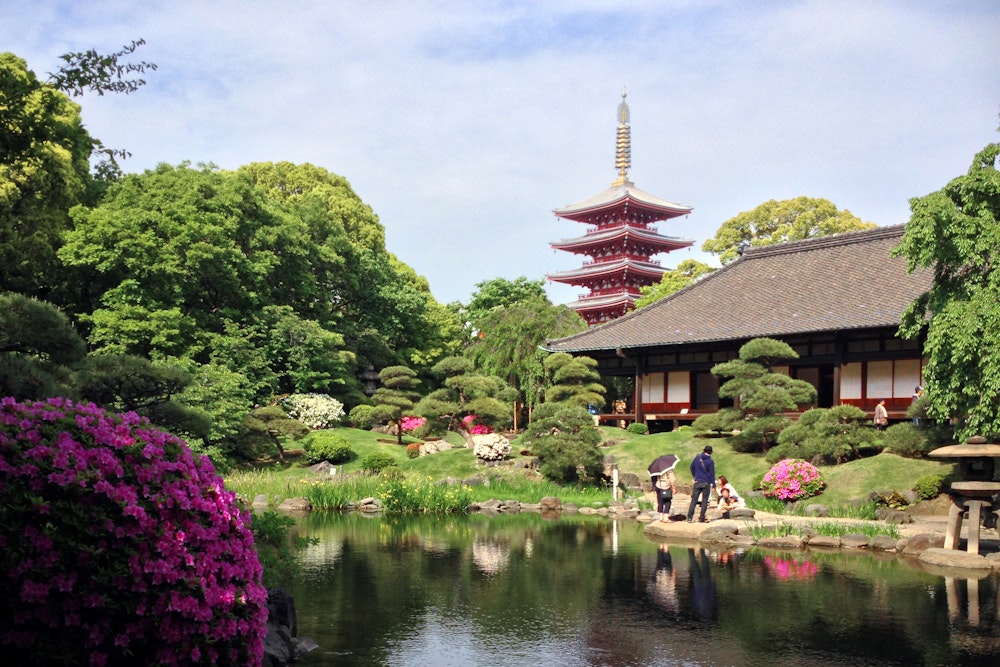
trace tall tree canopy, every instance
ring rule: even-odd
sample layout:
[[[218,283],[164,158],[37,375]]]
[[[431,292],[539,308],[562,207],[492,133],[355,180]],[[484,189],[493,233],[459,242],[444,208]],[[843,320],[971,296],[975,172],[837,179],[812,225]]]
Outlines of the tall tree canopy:
[[[877,225],[870,222],[864,222],[847,210],[840,210],[828,200],[803,196],[783,201],[770,200],[749,211],[745,211],[724,222],[712,239],[708,239],[702,246],[703,251],[718,255],[720,262],[724,265],[736,259],[745,248],[762,246],[814,237],[872,228]]]
[[[680,290],[696,281],[703,276],[716,270],[714,267],[694,259],[686,259],[679,263],[675,269],[666,271],[658,282],[651,285],[640,287],[641,297],[635,301],[635,308],[640,308],[660,300]]]
[[[909,201],[912,215],[896,253],[907,258],[909,271],[933,266],[935,279],[930,291],[913,302],[904,315],[901,330],[904,336],[915,337],[927,326],[924,352],[928,359],[924,374],[929,416],[939,420],[957,419],[957,434],[961,439],[976,434],[997,438],[1000,434],[1000,173],[998,169],[1000,143],[991,143],[977,154],[967,174],[954,179],[939,191]]]
[[[10,53],[0,53],[0,267],[0,291],[11,291],[44,298],[52,292],[59,269],[56,255],[63,233],[69,225],[68,210],[82,199],[89,177],[89,160],[94,142],[82,124],[79,106],[54,87],[38,80],[23,60]]]
[[[587,329],[586,322],[575,312],[565,306],[554,306],[545,298],[517,302],[509,307],[494,309],[484,316],[479,325],[479,335],[468,348],[467,352],[482,372],[501,377],[518,391],[530,407],[541,402],[545,376],[543,363],[547,353],[540,349],[547,339],[571,335]]]
[[[475,285],[476,289],[469,302],[462,310],[462,314],[469,326],[474,330],[479,330],[485,318],[495,310],[506,308],[522,302],[531,301],[547,300],[543,280],[530,280],[522,276],[512,280],[497,278],[480,282]]]

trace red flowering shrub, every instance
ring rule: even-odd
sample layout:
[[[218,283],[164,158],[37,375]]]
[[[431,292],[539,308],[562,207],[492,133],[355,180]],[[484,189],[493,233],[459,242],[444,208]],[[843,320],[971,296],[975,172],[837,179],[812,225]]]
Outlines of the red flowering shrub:
[[[267,617],[266,597],[247,513],[241,511],[206,457],[194,457],[183,442],[132,413],[113,415],[93,405],[60,399],[25,404],[8,397],[0,400],[0,651],[8,664],[86,665],[260,665]]]

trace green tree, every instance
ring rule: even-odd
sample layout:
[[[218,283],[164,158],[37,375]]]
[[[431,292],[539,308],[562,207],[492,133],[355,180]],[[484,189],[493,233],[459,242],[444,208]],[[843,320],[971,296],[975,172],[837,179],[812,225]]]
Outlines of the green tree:
[[[604,394],[606,390],[601,383],[596,360],[585,356],[575,356],[562,352],[557,352],[548,356],[543,363],[548,379],[548,387],[545,392],[545,402],[562,402],[585,408],[592,406],[598,410],[605,404]]]
[[[12,396],[21,400],[38,400],[54,396],[75,396],[75,390],[72,385],[71,368],[86,356],[86,344],[63,313],[52,304],[18,294],[0,292],[0,396]]]
[[[793,410],[816,401],[816,390],[811,384],[772,370],[773,365],[779,361],[799,358],[798,354],[784,342],[768,338],[758,338],[749,341],[739,349],[739,358],[718,364],[711,369],[712,374],[720,378],[730,378],[719,387],[719,397],[737,400],[741,418],[737,425],[741,432],[733,438],[734,447],[739,451],[767,451],[778,435],[791,421],[781,413]]]
[[[664,298],[695,282],[700,278],[717,269],[695,259],[686,259],[679,263],[676,269],[666,271],[658,282],[651,285],[640,287],[641,297],[635,301],[635,307],[638,309]]]
[[[977,154],[967,173],[952,180],[941,190],[909,201],[912,214],[901,243],[893,254],[905,256],[910,271],[933,267],[934,281],[930,290],[912,303],[904,314],[900,331],[904,337],[914,338],[927,328],[924,353],[928,360],[924,375],[929,417],[941,421],[957,420],[956,434],[961,440],[971,435],[1000,436],[1000,233],[1000,174],[998,170],[1000,143],[991,143]]]
[[[402,445],[402,418],[406,412],[412,410],[415,402],[420,398],[416,388],[420,383],[415,371],[405,366],[393,366],[382,369],[378,374],[382,385],[373,393],[372,400],[375,404],[375,413],[380,421],[390,421],[394,423],[397,436],[398,444]]]
[[[603,457],[599,447],[602,436],[586,409],[571,402],[548,402],[542,404],[534,411],[533,418],[523,437],[531,451],[539,460],[539,472],[547,478],[560,483],[593,483],[600,480],[603,469]]]
[[[504,278],[498,278],[480,282],[475,285],[476,290],[472,295],[468,304],[461,309],[462,316],[474,332],[480,330],[486,317],[495,311],[507,308],[523,302],[548,301],[544,289],[544,280],[529,280],[525,277],[521,276],[512,281]]]
[[[54,87],[40,81],[23,60],[10,53],[0,53],[0,267],[0,291],[10,291],[46,298],[58,287],[60,271],[56,256],[63,234],[70,224],[68,210],[80,201],[89,180],[89,159],[95,142],[83,127],[79,106]]]
[[[433,432],[452,430],[462,435],[470,446],[474,445],[462,419],[472,415],[477,416],[477,422],[496,429],[510,424],[513,404],[517,392],[498,377],[477,373],[471,360],[465,357],[452,356],[444,358],[433,367],[432,372],[441,382],[443,386],[420,399],[414,409],[417,414],[428,419]]]
[[[301,422],[288,416],[282,408],[276,405],[271,405],[255,409],[244,418],[244,434],[243,439],[245,446],[244,453],[252,452],[260,445],[272,445],[278,451],[278,459],[283,462],[285,457],[285,450],[282,443],[283,439],[290,439],[299,440],[309,433],[310,429]]]
[[[806,411],[793,423],[784,428],[778,436],[778,445],[767,452],[766,460],[772,464],[786,458],[810,460],[817,455],[829,462],[841,463],[861,457],[863,449],[872,447],[876,438],[875,432],[870,426],[867,413],[853,405],[841,405],[831,408],[815,408]]]
[[[508,307],[495,309],[486,314],[480,322],[479,334],[468,348],[467,353],[481,372],[500,377],[517,390],[530,408],[541,402],[544,387],[544,371],[543,362],[547,353],[540,349],[547,339],[571,335],[586,329],[586,322],[574,311],[564,306],[552,306],[546,298],[518,302]]]
[[[838,210],[834,204],[825,199],[803,197],[782,201],[770,200],[749,211],[745,211],[724,222],[712,239],[708,239],[702,246],[703,251],[718,255],[720,262],[724,265],[738,258],[743,249],[865,229],[874,228],[876,224],[863,221],[847,210]]]

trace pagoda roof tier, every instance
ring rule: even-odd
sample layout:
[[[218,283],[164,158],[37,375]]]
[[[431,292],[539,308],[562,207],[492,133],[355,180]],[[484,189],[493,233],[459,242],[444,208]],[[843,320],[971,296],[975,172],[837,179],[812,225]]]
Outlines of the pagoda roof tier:
[[[603,309],[610,307],[624,305],[634,303],[637,297],[624,292],[619,294],[606,295],[595,297],[581,297],[576,301],[565,305],[570,308],[577,311],[587,311]]]
[[[669,219],[690,213],[694,207],[663,200],[636,187],[631,181],[626,181],[614,184],[603,192],[582,201],[553,210],[556,216],[576,221],[598,224],[616,219],[626,219],[645,224],[656,221]]]
[[[549,280],[563,283],[586,286],[600,278],[632,273],[657,280],[661,278],[665,270],[662,266],[649,262],[643,262],[631,259],[620,259],[611,261],[589,263],[577,269],[553,273],[546,276]]]
[[[556,249],[580,252],[587,248],[597,247],[611,243],[621,243],[631,238],[660,251],[666,252],[692,246],[695,241],[683,238],[663,236],[652,230],[627,224],[623,224],[619,226],[590,233],[583,236],[562,240],[549,244]]]

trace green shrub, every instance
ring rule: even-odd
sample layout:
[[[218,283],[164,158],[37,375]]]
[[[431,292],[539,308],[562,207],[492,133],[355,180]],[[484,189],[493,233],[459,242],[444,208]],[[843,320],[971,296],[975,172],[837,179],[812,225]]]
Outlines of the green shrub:
[[[633,422],[626,427],[626,431],[633,434],[644,435],[648,434],[649,430],[647,425],[645,423],[637,422]]]
[[[410,443],[406,448],[406,454],[409,459],[414,459],[420,457],[420,443]]]
[[[919,458],[933,448],[923,431],[909,422],[895,424],[887,428],[883,435],[882,439],[885,450],[904,457]]]
[[[597,480],[603,471],[603,455],[599,447],[602,437],[601,432],[594,426],[592,417],[585,408],[567,404],[549,402],[542,404],[535,410],[534,417],[525,434],[523,441],[529,444],[531,452],[539,458],[539,472],[547,479],[563,483],[578,483]]]
[[[314,433],[304,442],[305,459],[308,463],[313,464],[323,461],[327,461],[333,464],[338,464],[348,462],[353,458],[354,454],[349,443],[345,437],[334,432],[327,431]]]
[[[849,405],[842,405],[831,408],[813,408],[803,413],[798,420],[782,430],[777,439],[778,445],[767,452],[766,460],[773,464],[785,458],[795,458],[809,460],[818,455],[827,461],[841,463],[861,457],[861,450],[869,448],[875,438],[875,431],[869,427],[866,413],[857,407]]]
[[[373,475],[377,475],[387,468],[397,465],[395,459],[391,454],[376,451],[369,454],[362,460],[361,465],[362,469],[367,473]]]
[[[940,493],[945,480],[945,475],[934,473],[922,476],[918,479],[912,489],[917,492],[922,499],[928,500],[937,497]]]
[[[373,428],[377,421],[376,414],[376,410],[374,406],[362,404],[354,407],[350,412],[348,416],[350,422],[354,427],[367,430]]]
[[[765,473],[761,473],[753,476],[750,483],[750,489],[753,491],[761,490],[762,486],[762,481]]]

